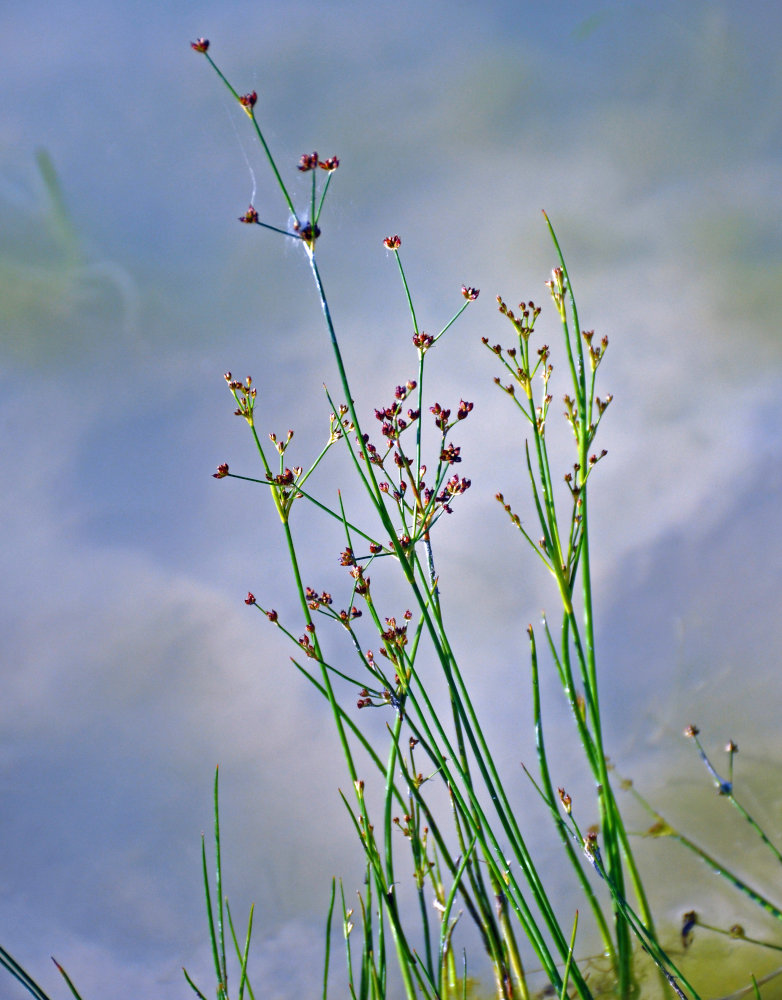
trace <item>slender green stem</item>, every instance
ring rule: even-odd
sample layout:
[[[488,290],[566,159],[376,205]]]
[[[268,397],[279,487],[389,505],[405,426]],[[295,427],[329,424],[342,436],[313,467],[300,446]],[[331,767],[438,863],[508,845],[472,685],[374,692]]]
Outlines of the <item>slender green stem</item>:
[[[601,908],[593,889],[575,852],[572,841],[562,820],[558,813],[553,784],[551,780],[546,750],[540,701],[539,678],[536,645],[533,631],[530,626],[529,631],[533,700],[533,710],[538,760],[544,799],[550,808],[555,819],[556,828],[579,882],[581,889],[589,904],[603,944],[604,950],[614,964],[616,960],[612,939]]]
[[[276,180],[291,213],[295,220],[299,222],[292,200],[284,183],[255,116],[254,108],[248,106],[242,102],[242,97],[234,88],[227,79],[208,53],[204,50],[203,54],[214,70],[235,99],[239,102],[252,121],[256,135],[263,148]]]
[[[219,767],[215,771],[214,794],[214,810],[215,818],[214,827],[216,880],[215,885],[215,891],[217,906],[217,929],[219,945],[219,963],[221,971],[219,993],[221,988],[227,999],[228,991],[228,976],[225,946],[224,905],[222,882],[222,867],[220,833],[218,796],[219,784]]]
[[[4,948],[0,947],[0,964],[37,1000],[49,1000],[49,998],[41,988],[22,967]],[[53,959],[52,959],[60,972],[64,975],[64,971],[60,965]]]

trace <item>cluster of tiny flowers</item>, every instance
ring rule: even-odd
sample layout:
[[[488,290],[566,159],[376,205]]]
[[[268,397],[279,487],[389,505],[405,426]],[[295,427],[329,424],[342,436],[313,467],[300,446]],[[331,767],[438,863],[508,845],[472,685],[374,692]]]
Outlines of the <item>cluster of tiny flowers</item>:
[[[447,498],[462,494],[471,487],[471,480],[454,474],[446,483],[442,492],[437,497],[438,502],[443,503]],[[451,512],[450,507],[443,507],[447,512]]]
[[[389,689],[384,688],[380,695],[376,697],[380,700],[374,701],[367,688],[362,688],[359,692],[359,697],[357,700],[357,708],[362,709],[368,707],[380,707],[394,703],[395,697]]]
[[[352,550],[349,546],[340,555],[340,565],[344,567],[356,565],[356,560]]]
[[[499,295],[497,300],[500,313],[508,318],[514,326],[521,339],[527,340],[541,311],[541,307],[535,305],[533,301],[519,303],[518,308],[520,315],[518,316],[506,304]],[[491,349],[498,355],[501,349],[496,347]],[[487,340],[483,338],[483,343],[487,344]]]
[[[304,634],[298,640],[298,644],[309,658],[316,658],[318,654],[317,654],[316,650],[312,644],[309,635]]]
[[[369,435],[366,433],[356,438],[356,442],[362,450],[359,451],[359,457],[363,460],[368,458],[371,463],[378,465],[382,465],[382,459],[377,453],[377,447],[369,441]]]
[[[405,623],[398,625],[395,617],[386,618],[386,623],[387,627],[381,634],[384,641],[400,647],[407,645],[407,622],[412,618],[412,614],[408,609],[404,614]]]
[[[451,413],[450,408],[443,408],[438,402],[429,408],[434,417],[436,425],[444,434],[458,421],[464,420],[473,409],[475,404],[460,399],[460,401],[455,420],[449,424]]]
[[[238,408],[234,411],[235,415],[243,417],[249,421],[252,421],[252,413],[257,392],[256,388],[252,384],[252,376],[247,376],[244,382],[233,379],[231,371],[224,373],[224,377],[238,404]]]
[[[415,347],[423,354],[431,347],[434,342],[434,337],[422,331],[419,333],[413,334],[412,341]]]
[[[309,586],[305,588],[306,599],[311,610],[317,610],[320,606],[327,607],[332,604],[332,597],[330,593],[324,591],[319,595]]]
[[[292,469],[285,467],[284,472],[274,475],[267,473],[265,477],[268,481],[280,486],[290,486],[294,484],[296,480],[303,472],[303,467],[296,466]]]
[[[320,160],[316,151],[310,154],[302,154],[299,161],[298,167],[299,171],[306,172],[319,168],[329,172],[332,172],[338,168],[340,162],[337,156],[332,157],[324,160]]]
[[[332,595],[324,591],[320,595],[310,587],[307,587],[305,592],[308,606],[313,611],[327,611],[331,608],[332,602]],[[349,609],[340,611],[336,614],[342,623],[347,625],[351,620],[362,616],[362,612],[354,606]]]
[[[449,464],[456,464],[461,462],[460,451],[460,447],[450,444],[441,450],[440,460]]]
[[[351,567],[349,572],[356,582],[355,585],[355,592],[363,596],[368,595],[370,584],[370,578],[364,576],[363,568],[357,564]]]
[[[320,228],[315,224],[308,222],[303,224],[296,221],[293,224],[293,229],[302,240],[309,244],[313,244],[321,234]]]
[[[404,386],[396,386],[394,393],[394,402],[390,405],[374,411],[376,419],[382,423],[381,432],[391,447],[391,442],[397,440],[402,432],[420,416],[420,410],[409,408],[406,414],[406,418],[402,416],[402,403],[416,387],[417,383],[413,380],[409,380]]]

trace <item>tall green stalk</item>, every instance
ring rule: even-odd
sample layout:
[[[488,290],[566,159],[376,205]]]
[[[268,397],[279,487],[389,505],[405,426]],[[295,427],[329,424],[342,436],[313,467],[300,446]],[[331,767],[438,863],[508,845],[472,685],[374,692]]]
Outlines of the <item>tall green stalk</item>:
[[[418,361],[417,380],[396,389],[397,402],[375,413],[383,423],[384,443],[378,449],[362,428],[318,262],[317,245],[324,200],[339,160],[320,161],[316,153],[303,155],[298,169],[311,172],[308,215],[297,214],[255,115],[256,94],[240,95],[207,57],[251,120],[294,221],[289,236],[300,240],[307,255],[345,402],[334,409],[330,444],[339,439],[347,449],[357,480],[371,502],[377,523],[358,526],[340,498],[338,511],[317,499],[317,507],[342,521],[348,545],[340,559],[353,578],[350,610],[336,613],[328,596],[304,587],[289,516],[293,503],[310,499],[302,485],[329,448],[324,449],[308,473],[283,467],[280,442],[280,473],[273,473],[255,430],[248,386],[228,379],[242,415],[250,422],[283,529],[305,628],[299,644],[319,666],[319,679],[299,666],[328,700],[356,798],[349,813],[365,855],[370,882],[365,904],[362,994],[374,996],[384,988],[383,960],[366,953],[377,944],[371,929],[389,927],[407,997],[442,995],[453,986],[453,928],[448,916],[458,893],[477,925],[493,965],[498,998],[527,1000],[529,991],[509,914],[514,916],[553,988],[564,997],[567,985],[583,1000],[592,996],[573,950],[574,934],[562,927],[498,768],[449,637],[441,605],[432,536],[437,520],[471,483],[452,472],[460,451],[449,442],[450,432],[473,408],[462,400],[456,418],[438,403],[431,407],[439,433],[438,458],[426,468],[423,428],[425,356],[479,292],[463,287],[464,304],[435,337],[421,330],[395,236],[384,241],[397,263],[409,311]],[[601,818],[602,855],[591,840],[582,841],[580,855],[572,846],[573,831],[558,818],[558,830],[615,968],[618,997],[634,995],[632,933],[641,936],[645,948],[655,939],[651,918],[610,780],[600,712],[590,565],[587,482],[600,457],[589,453],[606,404],[595,395],[595,372],[604,352],[581,329],[567,271],[555,234],[548,224],[560,264],[549,287],[560,317],[573,395],[564,397],[577,451],[576,475],[566,477],[573,504],[569,519],[560,518],[546,438],[551,368],[547,347],[534,359],[529,342],[538,309],[518,319],[501,303],[519,333],[519,346],[506,354],[492,347],[522,391],[516,402],[531,427],[526,459],[542,536],[538,553],[555,578],[562,604],[561,643],[557,649],[546,625],[547,638],[595,783]],[[387,705],[394,712],[385,764],[340,703],[332,678],[359,690],[358,707]],[[402,625],[377,609],[367,570],[380,558],[394,560],[414,602]],[[416,881],[422,953],[413,950],[400,907],[395,826],[407,838]],[[358,671],[325,661],[316,626],[316,613],[340,622],[348,631]],[[382,823],[373,826],[350,738],[366,749],[383,780]],[[436,781],[447,788],[461,857],[453,857],[425,794],[426,781]],[[352,624],[359,597],[380,640],[384,664],[365,649]],[[424,651],[435,660],[448,693],[452,718],[446,725],[431,692],[431,668],[418,665]],[[556,803],[545,750],[540,703],[534,696],[543,797],[553,810]],[[589,862],[609,886],[614,915],[613,937],[587,877]],[[442,907],[439,959],[435,961],[427,893]],[[434,770],[428,779],[416,772],[413,747],[420,746]],[[642,919],[635,918],[624,896],[627,870],[639,903]],[[241,221],[283,231],[259,219],[252,205]],[[354,554],[353,535],[369,543],[370,556]],[[414,448],[408,452],[401,438],[416,423]],[[410,396],[418,403],[403,420],[400,401]],[[544,396],[537,406],[532,380],[543,378]],[[534,691],[539,683],[534,637],[531,632]],[[403,730],[410,732],[410,758],[402,753]],[[319,195],[316,174],[322,166],[328,177]],[[504,505],[528,542],[534,543],[508,505]],[[409,801],[404,819],[394,815],[395,805]],[[443,871],[453,880],[447,895],[441,881]],[[430,827],[438,859],[429,856]],[[193,47],[205,54],[209,43],[201,39]],[[273,611],[265,613],[291,637]],[[218,478],[232,474],[221,465]],[[514,397],[513,384],[501,387]]]

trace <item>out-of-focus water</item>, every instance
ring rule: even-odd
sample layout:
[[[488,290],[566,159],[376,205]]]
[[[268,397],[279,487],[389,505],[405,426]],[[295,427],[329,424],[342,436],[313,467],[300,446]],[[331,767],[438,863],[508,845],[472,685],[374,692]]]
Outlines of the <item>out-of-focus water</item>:
[[[242,602],[248,589],[293,616],[293,595],[273,514],[247,485],[210,478],[219,461],[254,475],[251,441],[233,412],[221,373],[256,376],[263,430],[296,429],[296,462],[316,453],[327,431],[322,386],[337,379],[305,261],[296,246],[236,221],[252,196],[262,216],[284,227],[287,221],[245,118],[188,42],[206,34],[215,58],[241,91],[257,89],[264,130],[289,177],[304,150],[342,158],[324,215],[319,257],[359,406],[368,412],[415,371],[403,298],[382,237],[399,232],[421,326],[432,332],[458,308],[462,282],[482,288],[481,298],[432,355],[430,389],[445,403],[476,401],[460,441],[472,490],[441,529],[437,563],[457,645],[520,803],[527,794],[517,763],[532,756],[524,629],[556,596],[513,536],[492,495],[499,489],[524,508],[520,439],[480,338],[507,339],[492,296],[542,301],[553,256],[539,213],[546,208],[564,246],[585,326],[611,338],[601,388],[615,396],[602,433],[609,455],[596,472],[592,526],[603,694],[612,759],[676,819],[764,878],[739,830],[724,820],[681,728],[696,721],[712,747],[732,737],[740,746],[737,784],[778,831],[779,646],[782,352],[777,307],[782,258],[779,16],[764,3],[684,2],[637,4],[425,3],[122,4],[93,0],[74,12],[62,3],[2,12],[4,113],[0,122],[0,354],[2,358],[2,623],[0,940],[53,992],[61,990],[47,955],[64,963],[86,997],[183,996],[182,964],[206,975],[209,959],[199,882],[199,832],[210,827],[212,768],[221,763],[227,886],[238,913],[257,902],[255,980],[281,1000],[318,990],[322,926],[331,875],[360,884],[354,841],[336,789],[346,781],[324,707],[292,670],[287,647]],[[693,906],[772,934],[666,843],[641,850],[652,871],[662,851],[670,878],[654,889],[672,927]],[[325,583],[341,578],[318,521],[296,526]],[[555,766],[569,775],[573,747],[553,689],[547,691]],[[540,321],[554,344],[552,309]]]

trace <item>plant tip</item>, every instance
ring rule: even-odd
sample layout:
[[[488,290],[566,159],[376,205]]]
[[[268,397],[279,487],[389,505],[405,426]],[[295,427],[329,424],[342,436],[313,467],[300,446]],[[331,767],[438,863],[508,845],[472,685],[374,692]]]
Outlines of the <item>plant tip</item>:
[[[238,217],[238,221],[247,224],[257,224],[259,220],[258,214],[255,208],[251,204],[243,216]]]
[[[316,169],[318,167],[319,163],[318,153],[314,151],[312,154],[302,154],[299,161],[298,167],[299,171],[305,172]]]
[[[315,242],[321,234],[320,228],[315,224],[310,223],[300,224],[297,220],[293,224],[293,228],[299,238],[305,242],[308,246],[313,247]]]
[[[205,54],[209,47],[209,40],[205,38],[198,38],[196,41],[191,43],[191,47],[194,51]]]
[[[480,295],[480,290],[470,286],[463,285],[461,288],[461,292],[464,298],[469,301],[474,301]]]
[[[256,605],[256,599],[254,595],[250,592],[248,592],[247,596],[244,601],[246,605]]]
[[[401,246],[401,238],[397,235],[392,235],[394,236],[386,237],[383,242],[386,248],[394,251],[398,250]]]
[[[683,948],[687,949],[692,942],[694,929],[698,922],[698,917],[696,911],[692,910],[684,913],[682,917],[681,938]]]
[[[213,477],[219,479],[227,477],[229,474],[229,467],[227,463],[222,463],[217,467],[217,472],[213,474]]]
[[[257,101],[257,91],[252,91],[252,92],[239,96],[239,102],[246,111],[248,115],[252,116],[252,111]]]

